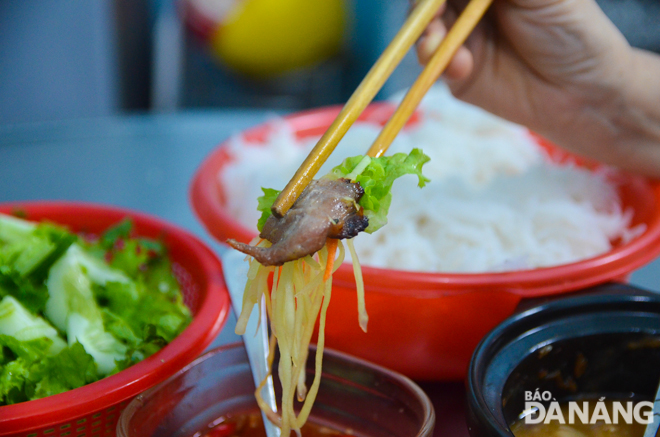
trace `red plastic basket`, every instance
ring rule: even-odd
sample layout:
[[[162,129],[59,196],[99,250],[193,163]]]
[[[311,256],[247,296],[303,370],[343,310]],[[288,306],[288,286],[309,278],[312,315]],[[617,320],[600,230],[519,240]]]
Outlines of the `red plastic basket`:
[[[72,231],[98,233],[126,217],[132,218],[136,233],[141,236],[163,239],[173,263],[173,269],[183,289],[185,303],[191,310],[194,316],[190,325],[173,341],[159,352],[126,370],[83,387],[60,394],[37,400],[0,407],[0,436],[23,437],[102,437],[115,436],[116,424],[123,408],[138,394],[166,379],[192,361],[211,343],[225,323],[230,306],[229,296],[224,283],[220,262],[213,252],[191,234],[156,218],[130,210],[92,204],[57,202],[0,203],[0,213],[22,212],[28,219],[37,221],[45,219],[68,226]]]

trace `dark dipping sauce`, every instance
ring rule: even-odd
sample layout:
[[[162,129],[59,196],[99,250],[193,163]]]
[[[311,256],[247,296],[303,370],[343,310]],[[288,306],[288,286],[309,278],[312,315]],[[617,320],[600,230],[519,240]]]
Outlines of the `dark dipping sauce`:
[[[192,437],[266,437],[261,413],[257,412],[251,412],[249,413],[223,416],[217,419],[207,426],[207,429],[196,432]],[[310,420],[301,428],[301,433],[303,437],[347,437],[353,435],[350,430],[341,431],[321,425],[317,424]],[[290,436],[296,435],[293,431]]]
[[[647,414],[651,413],[650,401],[656,390],[660,376],[660,336],[641,332],[627,333],[613,333],[589,335],[555,341],[526,356],[515,368],[504,385],[502,399],[504,417],[515,437],[598,437],[602,436],[619,437],[642,437],[646,428]],[[536,393],[550,393],[553,401],[558,401],[566,424],[555,420],[537,424],[524,423],[519,414],[526,410],[526,395]],[[635,405],[648,404],[638,410],[638,417],[624,420],[622,414],[618,414],[618,423],[608,423],[602,420],[591,420],[595,408],[600,399],[606,407],[608,416],[614,422],[613,402],[627,408],[628,403]],[[569,422],[569,401],[581,406],[588,401],[588,424],[574,416],[573,424]],[[611,324],[630,324],[628,320],[621,321],[609,314],[605,322]],[[577,329],[574,327],[557,324],[554,329]],[[551,403],[545,398],[543,403],[547,414]]]

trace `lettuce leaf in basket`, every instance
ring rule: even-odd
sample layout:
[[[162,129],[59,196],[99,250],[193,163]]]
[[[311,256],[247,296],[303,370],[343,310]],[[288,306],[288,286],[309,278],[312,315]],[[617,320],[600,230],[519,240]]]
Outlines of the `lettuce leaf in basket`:
[[[84,348],[78,341],[55,355],[44,359],[33,367],[31,377],[27,383],[26,391],[30,400],[37,399],[60,393],[86,385],[99,379],[96,363],[91,355],[87,354]]]
[[[43,311],[48,295],[44,282],[49,269],[60,256],[79,238],[62,227],[48,223],[37,225],[30,222],[9,216],[0,214],[0,285],[3,289],[4,293],[12,295],[18,299],[33,312]]]
[[[170,342],[188,325],[191,319],[190,311],[184,304],[180,287],[172,273],[172,267],[162,244],[152,240],[127,238],[127,235],[117,235],[115,241],[110,243],[107,232],[101,240],[109,248],[110,264],[130,276],[133,281],[129,284],[117,282],[109,282],[103,286],[93,286],[94,297],[103,305],[103,317],[106,328],[116,337],[121,339],[128,347],[126,358],[119,363],[119,370],[127,365],[127,359],[132,363],[151,355]]]
[[[68,346],[53,326],[41,316],[33,314],[16,299],[8,294],[0,302],[0,405],[20,402],[58,393],[78,387],[98,379],[96,365],[93,359],[78,342]]]
[[[165,247],[158,241],[152,239],[142,238],[132,236],[132,231],[134,227],[133,223],[130,219],[126,219],[105,231],[93,248],[99,253],[102,252],[111,267],[121,270],[129,276],[134,279],[138,278],[145,269],[155,260],[163,259],[166,255]]]
[[[0,405],[36,399],[76,388],[123,369],[155,353],[174,339],[191,321],[191,313],[184,304],[181,289],[174,275],[164,245],[159,241],[133,236],[133,223],[129,220],[123,221],[96,238],[88,235],[81,237],[55,224],[30,222],[0,213]]]
[[[29,400],[25,391],[26,380],[29,375],[29,365],[24,359],[19,358],[7,362],[3,364],[0,370],[0,405],[4,405],[17,403]]]
[[[64,348],[52,355],[45,354],[52,342],[45,338],[26,341],[19,341],[10,336],[0,335],[0,347],[2,351],[2,357],[0,361],[0,405],[16,403],[40,398],[74,389],[97,380],[98,376],[96,365],[93,359],[78,342]]]
[[[365,216],[369,217],[369,225],[365,231],[369,233],[375,232],[387,223],[387,216],[391,200],[391,191],[394,181],[405,174],[417,175],[419,187],[424,187],[429,180],[422,173],[422,166],[431,159],[419,149],[413,149],[410,154],[399,153],[389,156],[374,158],[361,155],[345,159],[342,163],[334,168],[324,177],[339,178],[346,178],[359,182],[365,193],[358,203],[363,207]],[[271,208],[280,191],[266,188],[262,188],[264,195],[258,198],[258,209],[262,214],[258,222],[258,230],[261,231],[266,221],[271,214]]]
[[[191,317],[188,308],[184,305],[179,293],[173,295],[171,288],[154,288],[141,281],[134,296],[123,284],[113,283],[109,284],[105,287],[95,287],[94,292],[98,299],[106,304],[102,310],[103,320],[107,330],[126,344],[128,348],[124,359],[117,362],[117,370],[121,370],[153,354],[170,342],[189,324]],[[168,283],[162,280],[161,285]],[[126,306],[127,301],[132,303]]]

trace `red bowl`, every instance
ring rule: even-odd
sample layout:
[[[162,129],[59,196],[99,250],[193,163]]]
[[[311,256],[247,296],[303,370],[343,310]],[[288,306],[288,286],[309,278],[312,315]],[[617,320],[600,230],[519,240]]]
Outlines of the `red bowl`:
[[[660,186],[640,177],[618,173],[613,175],[623,206],[634,211],[632,225],[646,223],[646,231],[639,237],[625,244],[618,244],[608,253],[579,262],[553,267],[501,273],[466,274],[428,273],[375,268],[363,266],[367,308],[370,317],[368,333],[363,333],[358,326],[353,273],[350,264],[342,265],[334,276],[332,302],[327,312],[326,343],[329,347],[367,359],[416,379],[431,380],[461,379],[465,376],[471,354],[481,338],[491,329],[514,312],[521,299],[558,295],[608,281],[626,279],[630,272],[650,261],[660,254]],[[193,180],[190,193],[193,209],[208,231],[222,243],[230,237],[248,243],[256,234],[256,229],[249,229],[231,217],[225,207],[225,188],[219,181],[218,175],[233,159],[220,144],[201,165]],[[334,119],[341,108],[331,107],[293,115],[286,118],[299,138],[322,134]],[[392,108],[382,104],[372,106],[362,119],[373,119],[375,113],[384,120]],[[269,127],[262,124],[243,133],[253,141],[266,137]],[[574,158],[546,142],[540,141],[554,159],[561,161]],[[579,164],[591,168],[594,164],[576,160]]]
[[[116,423],[122,410],[136,395],[168,378],[194,360],[214,339],[226,321],[230,305],[229,295],[224,284],[220,261],[203,243],[187,232],[156,218],[134,211],[92,204],[57,202],[0,203],[0,213],[20,212],[26,214],[27,219],[37,221],[46,219],[66,226],[72,231],[98,234],[128,216],[133,220],[136,233],[141,236],[162,239],[169,252],[175,274],[182,287],[185,302],[193,314],[193,321],[181,334],[159,352],[123,371],[90,384],[61,394],[22,403],[0,407],[0,436],[24,437],[72,435],[103,436],[115,436]]]

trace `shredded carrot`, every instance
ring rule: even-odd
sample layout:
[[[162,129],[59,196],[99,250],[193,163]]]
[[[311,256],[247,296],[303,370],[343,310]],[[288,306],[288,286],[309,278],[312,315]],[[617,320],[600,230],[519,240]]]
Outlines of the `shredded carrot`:
[[[328,255],[326,267],[323,279],[324,282],[330,278],[332,274],[335,257],[338,241],[339,240],[333,239],[327,239],[326,244],[328,251]]]
[[[276,289],[277,288],[282,274],[282,266],[279,266],[274,269],[269,273],[268,277],[268,281],[271,285],[268,291],[271,292],[268,294],[272,295],[275,288]],[[277,269],[277,283],[273,282],[275,281],[275,269]]]

